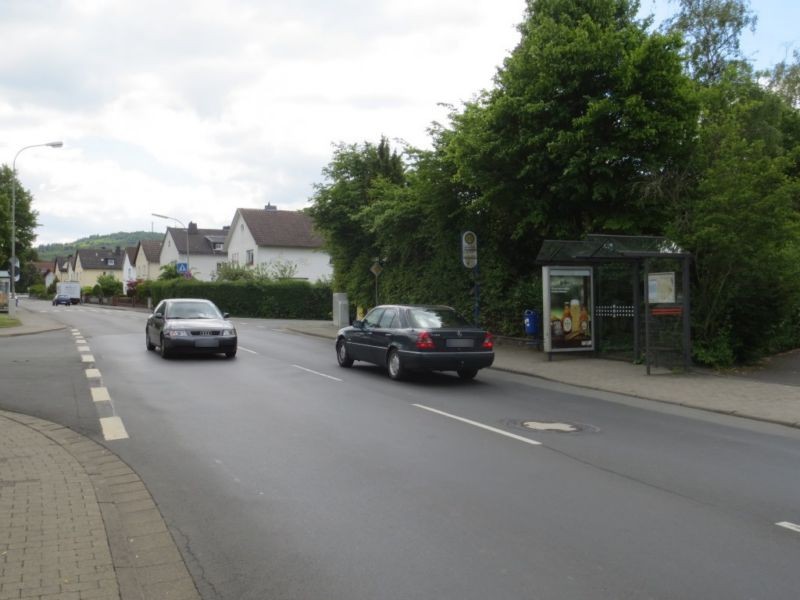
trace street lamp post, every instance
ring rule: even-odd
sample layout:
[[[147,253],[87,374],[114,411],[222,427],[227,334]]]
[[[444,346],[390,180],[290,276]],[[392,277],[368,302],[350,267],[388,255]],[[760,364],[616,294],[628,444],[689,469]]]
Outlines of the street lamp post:
[[[186,257],[187,273],[191,275],[190,263],[189,252],[189,231],[187,227],[185,227],[181,221],[173,217],[161,214],[151,213],[151,215],[159,218],[173,220],[186,230]]]
[[[56,141],[47,143],[31,145],[21,148],[16,154],[12,162],[11,201],[11,247],[10,270],[10,293],[11,297],[9,303],[9,315],[14,316],[16,312],[15,273],[17,265],[16,249],[15,212],[16,165],[16,161],[19,155],[24,151],[31,148],[41,147],[45,147],[59,148],[63,146],[63,141]]]

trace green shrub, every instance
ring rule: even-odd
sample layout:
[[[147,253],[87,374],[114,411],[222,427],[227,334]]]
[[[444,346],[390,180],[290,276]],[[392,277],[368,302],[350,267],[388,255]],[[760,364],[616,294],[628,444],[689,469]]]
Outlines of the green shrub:
[[[201,282],[196,280],[178,279],[150,281],[149,289],[154,305],[166,298],[179,297],[191,297],[204,298],[212,301],[223,311],[239,317],[301,319],[316,319],[323,320],[332,318],[332,288],[326,284],[314,284],[304,281],[273,281],[257,280]]]

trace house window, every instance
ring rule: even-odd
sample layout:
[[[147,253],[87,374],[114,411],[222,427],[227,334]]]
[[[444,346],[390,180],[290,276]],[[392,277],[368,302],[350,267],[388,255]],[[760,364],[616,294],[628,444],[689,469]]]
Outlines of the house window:
[[[246,253],[246,265],[251,267],[254,263],[254,251],[252,250],[247,250]]]
[[[115,259],[111,258],[107,259],[107,264],[110,266],[114,266],[115,264]]]
[[[233,253],[231,256],[231,263],[235,265],[238,265],[239,263],[239,256],[238,251],[237,253]]]
[[[215,243],[214,246],[214,251],[222,251],[223,249],[224,244],[222,243]]]

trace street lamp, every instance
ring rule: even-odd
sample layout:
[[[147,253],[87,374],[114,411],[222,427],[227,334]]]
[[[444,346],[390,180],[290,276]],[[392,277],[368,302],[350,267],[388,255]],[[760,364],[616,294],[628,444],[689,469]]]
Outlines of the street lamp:
[[[185,227],[181,221],[173,217],[161,214],[151,213],[151,215],[159,218],[173,220],[186,230],[186,252],[187,258],[186,262],[187,268],[187,274],[191,275],[189,255],[189,230]]]
[[[59,148],[63,146],[63,141],[55,141],[47,143],[31,145],[21,148],[16,154],[13,160],[12,165],[11,198],[11,235],[10,284],[10,292],[11,298],[9,304],[9,315],[14,317],[16,306],[15,283],[15,272],[17,265],[17,261],[15,247],[16,243],[15,220],[15,199],[16,177],[16,161],[19,155],[24,151],[31,148],[42,147],[46,147]]]

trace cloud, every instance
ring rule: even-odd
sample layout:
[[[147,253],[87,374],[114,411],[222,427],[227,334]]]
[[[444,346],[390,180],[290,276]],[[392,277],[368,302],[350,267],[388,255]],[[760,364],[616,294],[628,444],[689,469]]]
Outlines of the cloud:
[[[437,102],[459,103],[490,85],[496,68],[519,39],[515,27],[523,15],[525,0],[395,0],[355,1],[177,0],[169,3],[153,0],[7,0],[0,4],[0,34],[5,44],[0,60],[0,158],[9,164],[19,147],[62,138],[65,148],[27,151],[19,163],[21,184],[34,193],[34,206],[40,215],[39,242],[64,241],[109,231],[150,229],[153,211],[212,228],[228,223],[237,207],[263,206],[268,201],[288,209],[304,208],[332,153],[332,143],[375,141],[383,134],[425,147],[429,124],[446,116]],[[160,231],[169,224],[158,221],[154,226]]]

